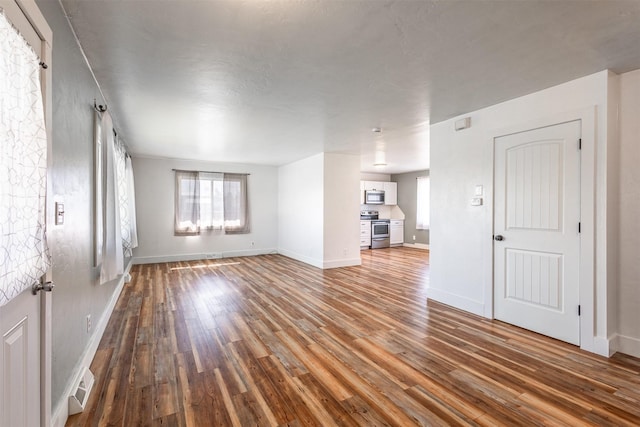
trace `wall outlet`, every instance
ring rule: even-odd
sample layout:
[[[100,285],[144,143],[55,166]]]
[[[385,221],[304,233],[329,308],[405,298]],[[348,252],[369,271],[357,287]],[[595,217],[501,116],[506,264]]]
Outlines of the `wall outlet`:
[[[414,234],[412,237],[413,241],[417,240],[416,239],[416,237]]]
[[[89,333],[91,332],[92,325],[92,321],[91,316],[90,314],[86,316],[86,332]]]
[[[348,252],[347,248],[343,248],[343,255],[346,256],[347,256]]]
[[[210,253],[205,255],[206,259],[217,259],[221,258],[221,255],[217,253]]]
[[[255,246],[255,242],[253,241],[250,242],[251,247],[254,247]]]

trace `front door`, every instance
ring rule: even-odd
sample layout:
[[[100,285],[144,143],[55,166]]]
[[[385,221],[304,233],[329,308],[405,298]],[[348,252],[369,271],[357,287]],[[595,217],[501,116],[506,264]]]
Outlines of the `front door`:
[[[581,121],[574,121],[495,138],[494,280],[494,318],[576,345],[580,345],[579,302],[579,273],[580,251],[579,223],[580,219],[580,159],[579,142],[581,131]]]
[[[47,354],[50,344],[50,336],[46,333],[51,326],[42,322],[47,318],[50,300],[38,293],[34,296],[29,288],[16,295],[6,295],[0,310],[0,426],[29,426],[48,425],[50,421],[50,375],[48,369],[51,356]],[[0,0],[0,10],[13,29],[3,23],[3,31],[16,29],[33,49],[42,61],[48,60],[50,45],[42,40],[50,41],[50,30],[37,8],[32,0]],[[3,246],[0,261],[4,267],[11,261],[12,265],[21,265],[26,254]],[[17,176],[14,172],[9,173],[3,165],[2,178],[2,191],[6,192],[10,186],[14,189],[21,188],[20,184],[8,184],[4,179],[9,176]],[[43,79],[41,74],[43,98],[48,101],[50,75]],[[50,127],[47,125],[47,150],[50,151]],[[17,202],[9,209],[21,209],[21,203]],[[45,117],[51,117],[48,111],[44,101]],[[6,283],[13,283],[6,277],[0,277]],[[2,75],[0,79],[8,79],[8,75]],[[0,221],[8,221],[4,214]],[[25,155],[25,164],[31,160]],[[9,138],[9,135],[0,135],[1,138]],[[7,67],[13,70],[20,67]],[[23,212],[31,211],[24,207]]]

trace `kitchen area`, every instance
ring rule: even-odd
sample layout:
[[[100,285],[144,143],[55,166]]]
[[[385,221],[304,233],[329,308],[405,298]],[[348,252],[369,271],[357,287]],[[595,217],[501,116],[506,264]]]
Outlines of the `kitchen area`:
[[[404,245],[404,228],[405,214],[398,205],[397,198],[398,191],[396,182],[386,181],[360,180],[360,246],[361,250],[368,249],[378,249]]]

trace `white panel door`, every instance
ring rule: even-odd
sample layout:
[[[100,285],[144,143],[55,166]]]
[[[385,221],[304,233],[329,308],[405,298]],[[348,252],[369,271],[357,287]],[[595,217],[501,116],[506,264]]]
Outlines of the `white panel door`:
[[[43,319],[49,317],[50,300],[38,293],[34,296],[29,288],[0,308],[0,426],[20,427],[46,425],[50,425],[50,356],[47,352],[50,348],[50,324],[42,324]],[[50,53],[50,44],[43,43],[44,37],[50,41],[51,32],[33,0],[0,0],[0,7],[8,19],[39,55],[41,59],[47,61]],[[49,74],[41,81],[45,103],[45,115],[47,122],[47,136],[50,153],[51,138],[50,120],[51,114],[48,110],[51,79]]]
[[[580,251],[579,223],[580,219],[580,165],[579,142],[581,125],[579,120],[501,137],[495,139],[494,282],[494,318],[579,346],[579,273]]]

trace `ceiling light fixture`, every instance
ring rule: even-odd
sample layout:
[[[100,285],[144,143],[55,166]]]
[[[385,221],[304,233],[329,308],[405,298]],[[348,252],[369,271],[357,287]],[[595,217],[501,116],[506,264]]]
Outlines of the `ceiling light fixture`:
[[[381,134],[382,128],[376,127],[371,130],[375,133],[379,135],[376,136],[376,143],[375,154],[374,167],[383,167],[387,166],[386,157],[385,144]]]

